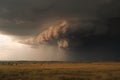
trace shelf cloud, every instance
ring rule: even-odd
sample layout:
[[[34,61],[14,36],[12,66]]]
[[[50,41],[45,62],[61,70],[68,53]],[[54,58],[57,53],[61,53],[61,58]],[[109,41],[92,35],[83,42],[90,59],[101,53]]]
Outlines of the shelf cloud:
[[[118,0],[83,0],[43,0],[18,0],[20,1],[12,0],[0,0],[0,33],[3,34],[12,36],[19,42],[23,44],[26,44],[35,47],[42,45],[57,46],[59,50],[60,49],[64,50],[66,54],[70,56],[70,60],[88,59],[95,60],[93,59],[108,60],[119,60],[120,54],[119,55],[120,51],[119,49],[120,45],[120,38],[119,40],[120,34],[120,1]]]

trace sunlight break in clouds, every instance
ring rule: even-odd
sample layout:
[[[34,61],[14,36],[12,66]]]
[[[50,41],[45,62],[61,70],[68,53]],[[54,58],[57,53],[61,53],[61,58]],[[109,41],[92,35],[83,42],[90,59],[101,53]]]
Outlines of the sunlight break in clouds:
[[[25,57],[28,57],[24,55],[25,56],[21,56],[23,55],[23,52],[21,51],[25,50],[26,52],[30,52],[29,48],[26,48],[28,47],[24,45],[16,42],[17,41],[13,41],[11,37],[4,35],[0,35],[0,59],[3,60],[7,60],[11,59],[12,60],[16,60],[23,59],[23,61]]]
[[[52,60],[62,60],[60,59],[64,60],[62,57],[64,56],[63,54],[59,55],[56,55],[58,54],[54,51],[54,47],[50,47],[48,46],[46,47],[42,46],[37,47],[39,48],[34,48],[28,45],[22,44],[12,39],[12,37],[0,34],[0,60],[38,60],[36,61],[41,60],[47,60],[45,61]],[[58,58],[57,56],[62,56],[60,57],[62,58]],[[48,47],[49,47],[50,48],[46,48]]]

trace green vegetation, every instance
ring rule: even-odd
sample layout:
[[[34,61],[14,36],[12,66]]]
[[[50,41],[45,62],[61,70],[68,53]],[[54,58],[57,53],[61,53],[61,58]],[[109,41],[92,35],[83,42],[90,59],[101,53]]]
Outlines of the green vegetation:
[[[118,62],[104,62],[84,63],[80,63],[60,62],[1,62],[0,65],[0,80],[120,80],[120,63]]]

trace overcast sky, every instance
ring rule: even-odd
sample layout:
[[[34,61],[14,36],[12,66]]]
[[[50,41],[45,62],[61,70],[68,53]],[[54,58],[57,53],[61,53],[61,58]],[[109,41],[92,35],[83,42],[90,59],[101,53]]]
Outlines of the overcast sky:
[[[83,60],[119,60],[120,54],[120,20],[120,0],[0,0],[0,60],[49,60],[47,61],[56,60],[63,60],[61,61],[70,60],[78,60],[76,61]]]

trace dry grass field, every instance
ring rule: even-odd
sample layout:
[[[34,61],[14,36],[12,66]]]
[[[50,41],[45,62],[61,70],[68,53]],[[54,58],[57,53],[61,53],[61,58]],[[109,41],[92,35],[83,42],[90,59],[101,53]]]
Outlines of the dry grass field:
[[[77,63],[69,62],[1,62],[0,65],[0,80],[120,80],[120,63],[118,62],[75,62]]]

